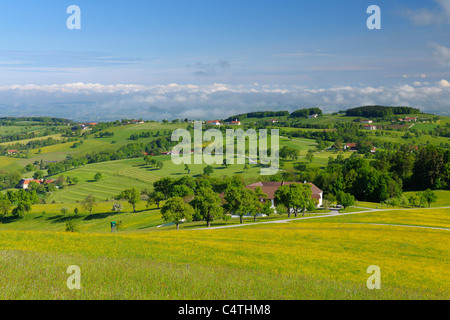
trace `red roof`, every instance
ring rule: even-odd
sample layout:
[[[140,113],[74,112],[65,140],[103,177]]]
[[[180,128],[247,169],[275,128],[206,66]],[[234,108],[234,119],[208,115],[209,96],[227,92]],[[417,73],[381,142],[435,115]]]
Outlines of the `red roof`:
[[[39,184],[43,183],[47,184],[52,183],[55,181],[51,179],[45,180],[34,179],[30,178],[31,179],[22,179],[22,181],[20,181],[24,184],[22,185],[27,185],[31,183],[31,182],[35,182]]]
[[[23,184],[26,185],[30,184],[31,182],[35,182],[39,184],[41,183],[41,180],[35,179],[24,179]]]
[[[251,189],[254,190],[258,187],[261,187],[263,193],[267,194],[269,200],[270,199],[274,199],[275,197],[275,193],[281,186],[286,185],[290,185],[294,183],[299,184],[304,184],[301,182],[289,182],[281,181],[283,182],[278,181],[278,182],[261,181],[256,183],[246,186],[247,189]],[[320,194],[324,191],[321,190],[316,186],[312,183],[309,183],[311,186],[312,193],[314,198],[320,198]]]

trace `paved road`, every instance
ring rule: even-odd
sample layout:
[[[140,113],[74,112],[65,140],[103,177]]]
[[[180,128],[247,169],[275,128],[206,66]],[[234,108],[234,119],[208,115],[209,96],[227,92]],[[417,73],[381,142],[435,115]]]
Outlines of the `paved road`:
[[[337,211],[336,213],[313,216],[304,217],[287,219],[271,221],[259,222],[248,224],[238,224],[206,228],[202,228],[190,229],[191,230],[212,230],[230,228],[246,227],[247,226],[267,224],[278,224],[289,223],[294,221],[323,218],[351,215],[363,213],[384,211],[402,210],[400,209],[382,209],[362,208],[366,210],[361,211],[346,213],[338,213],[340,212],[332,207],[332,211]],[[384,226],[395,226],[417,228],[421,228],[441,230],[445,230],[450,231],[450,228],[429,227],[423,226],[406,225],[390,224],[363,223],[354,223],[357,224],[375,225]],[[443,209],[450,209],[450,207],[438,207],[434,208],[412,208],[407,210],[428,209],[426,210]]]

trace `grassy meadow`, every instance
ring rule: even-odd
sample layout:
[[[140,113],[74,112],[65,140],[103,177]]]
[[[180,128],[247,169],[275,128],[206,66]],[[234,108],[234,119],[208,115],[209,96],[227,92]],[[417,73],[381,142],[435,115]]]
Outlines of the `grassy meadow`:
[[[0,231],[0,260],[3,267],[0,284],[0,298],[7,299],[261,299],[450,299],[450,277],[447,271],[450,266],[449,210],[424,209],[413,218],[415,224],[447,226],[447,230],[423,229],[388,225],[382,226],[369,224],[382,221],[397,224],[396,215],[409,215],[404,212],[391,211],[371,213],[349,220],[348,216],[303,220],[288,223],[248,225],[238,228],[211,230],[178,230],[162,231],[151,228],[133,232],[120,232],[115,234],[50,232],[46,231]],[[65,286],[68,276],[65,272],[69,265],[78,265],[81,269],[82,289],[71,291]],[[367,268],[374,264],[381,268],[382,289],[373,291],[366,288]]]

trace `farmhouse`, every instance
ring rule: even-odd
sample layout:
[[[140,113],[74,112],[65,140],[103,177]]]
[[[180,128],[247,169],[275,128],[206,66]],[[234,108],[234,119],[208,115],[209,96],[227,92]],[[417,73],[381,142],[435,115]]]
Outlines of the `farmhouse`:
[[[17,154],[21,152],[17,150],[8,150],[5,152],[9,155],[13,154]]]
[[[257,187],[261,187],[263,193],[267,195],[267,200],[272,202],[272,206],[275,207],[275,203],[274,201],[275,197],[275,193],[281,186],[285,185],[289,185],[295,183],[300,184],[304,184],[301,182],[284,182],[286,181],[279,182],[262,181],[246,186],[247,189],[255,190]],[[312,198],[317,199],[318,203],[318,207],[322,206],[323,196],[323,191],[316,186],[312,183],[307,183],[311,185],[312,193]]]
[[[76,125],[72,127],[72,131],[76,131],[80,129],[83,130],[87,130],[88,128],[89,127],[85,124],[79,124],[77,125]]]
[[[241,125],[241,122],[236,119],[237,120],[229,122],[226,124],[231,125]]]
[[[361,123],[366,124],[372,124],[373,122],[373,120],[367,119],[365,120],[361,120]]]
[[[53,183],[53,180],[46,180],[40,179],[42,180],[36,179],[21,179],[17,187],[20,189],[28,189],[31,182],[35,182],[39,184],[46,184]]]
[[[216,120],[211,120],[206,122],[208,123],[206,124],[209,124],[219,126],[221,125],[220,121]]]
[[[343,150],[356,151],[358,150],[357,143],[348,143],[344,145]]]
[[[313,114],[308,116],[310,117],[308,118],[317,118],[320,116],[317,114]]]
[[[404,122],[414,122],[418,120],[416,117],[406,117],[403,119],[398,119],[399,121]]]
[[[377,128],[376,126],[372,125],[364,125],[364,129],[367,130],[376,130]]]

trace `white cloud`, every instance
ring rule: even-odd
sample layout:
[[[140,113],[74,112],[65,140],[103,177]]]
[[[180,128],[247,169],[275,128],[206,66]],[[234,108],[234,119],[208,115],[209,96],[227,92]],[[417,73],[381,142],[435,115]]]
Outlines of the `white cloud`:
[[[434,42],[433,42],[429,44],[431,45],[430,46],[434,48],[433,55],[436,60],[441,66],[446,67],[450,67],[450,49]]]
[[[54,116],[71,118],[77,120],[109,120],[125,118],[140,118],[160,120],[186,117],[196,119],[224,118],[234,114],[258,110],[285,110],[292,111],[303,107],[316,106],[320,107],[325,111],[336,111],[347,108],[370,104],[391,105],[406,105],[420,108],[425,111],[449,114],[450,83],[443,79],[433,85],[416,82],[412,85],[400,84],[392,87],[378,86],[346,86],[326,88],[309,87],[303,86],[245,84],[235,85],[218,83],[206,85],[173,84],[147,86],[131,84],[108,85],[96,83],[71,83],[59,85],[26,85],[0,86],[0,111],[6,116]]]
[[[444,79],[440,80],[442,81],[438,81],[440,82],[438,83],[441,88],[450,88],[450,82]]]
[[[415,10],[407,10],[407,14],[410,18],[413,23],[417,25],[445,24],[450,24],[450,0],[433,0],[437,4],[437,8],[431,10],[426,8],[423,8]]]

